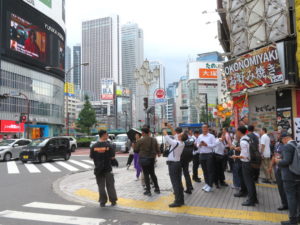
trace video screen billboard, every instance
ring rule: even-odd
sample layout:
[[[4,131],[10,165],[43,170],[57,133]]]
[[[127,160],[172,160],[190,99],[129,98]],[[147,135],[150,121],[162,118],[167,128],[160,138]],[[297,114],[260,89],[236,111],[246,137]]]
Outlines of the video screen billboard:
[[[27,4],[16,0],[3,1],[2,29],[5,30],[1,34],[5,50],[2,54],[7,58],[20,63],[24,66],[36,67],[45,70],[45,67],[52,67],[51,72],[58,75],[60,79],[64,79],[65,59],[65,33],[62,27],[54,21],[42,13],[33,8]]]
[[[47,36],[45,32],[41,28],[22,18],[12,13],[10,17],[10,33],[9,31],[10,39],[10,49],[18,52],[45,63],[46,61],[46,50]]]

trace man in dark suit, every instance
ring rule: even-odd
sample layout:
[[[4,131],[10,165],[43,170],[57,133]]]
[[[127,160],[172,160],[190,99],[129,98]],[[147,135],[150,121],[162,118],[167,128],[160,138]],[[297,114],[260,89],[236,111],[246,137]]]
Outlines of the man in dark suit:
[[[280,223],[283,225],[297,225],[300,221],[300,176],[292,172],[289,168],[293,161],[294,153],[297,149],[296,148],[297,144],[292,138],[290,134],[284,131],[281,135],[282,141],[284,145],[282,152],[282,159],[278,157],[275,161],[281,169],[281,173],[285,192],[287,197],[289,212],[289,221],[284,221]]]

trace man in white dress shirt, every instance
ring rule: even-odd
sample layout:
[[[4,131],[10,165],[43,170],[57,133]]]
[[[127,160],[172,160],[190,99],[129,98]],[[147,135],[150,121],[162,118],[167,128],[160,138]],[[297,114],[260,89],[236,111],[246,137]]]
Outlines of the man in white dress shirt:
[[[215,169],[213,153],[214,148],[216,144],[215,136],[209,133],[209,128],[207,124],[203,124],[205,125],[202,125],[202,134],[198,137],[197,142],[197,147],[199,148],[200,154],[200,162],[204,175],[205,183],[206,183],[204,187],[202,189],[206,192],[212,192],[212,190],[215,174]]]

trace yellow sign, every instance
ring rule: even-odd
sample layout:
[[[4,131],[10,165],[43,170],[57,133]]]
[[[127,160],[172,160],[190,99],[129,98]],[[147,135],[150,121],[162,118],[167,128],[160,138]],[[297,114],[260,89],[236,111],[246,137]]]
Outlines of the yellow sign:
[[[75,95],[74,84],[74,83],[65,82],[64,89],[65,96],[66,95],[73,96]]]

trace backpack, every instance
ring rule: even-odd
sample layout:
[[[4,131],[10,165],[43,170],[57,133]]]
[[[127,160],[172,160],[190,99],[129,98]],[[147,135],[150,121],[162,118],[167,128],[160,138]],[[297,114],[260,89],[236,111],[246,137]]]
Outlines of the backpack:
[[[194,143],[195,145],[195,140],[191,138],[190,138],[184,142],[185,146],[182,153],[181,157],[181,161],[185,161],[189,162],[192,161],[193,157],[193,152],[195,148],[193,147],[195,147]]]
[[[248,142],[249,144],[250,162],[251,166],[255,168],[260,168],[261,163],[262,159],[261,155],[259,151],[259,144],[257,136],[254,134],[248,134],[249,140],[243,139],[244,140]]]
[[[291,145],[293,146],[295,150],[294,151],[293,160],[291,164],[289,166],[289,170],[295,174],[298,175],[300,175],[300,144],[295,145],[297,144],[292,143]]]

